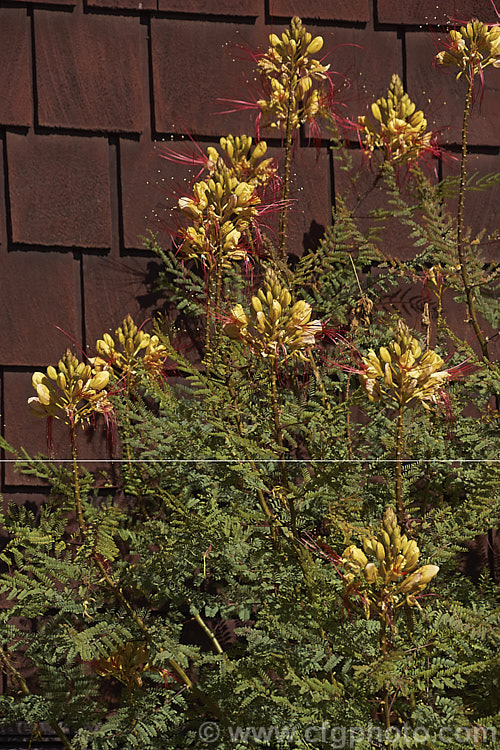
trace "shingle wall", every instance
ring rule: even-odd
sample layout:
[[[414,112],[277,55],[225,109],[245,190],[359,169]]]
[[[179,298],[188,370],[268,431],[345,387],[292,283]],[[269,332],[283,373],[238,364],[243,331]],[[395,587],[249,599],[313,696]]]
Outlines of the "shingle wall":
[[[91,343],[107,329],[114,329],[128,311],[141,321],[148,317],[156,303],[149,290],[157,262],[142,251],[140,237],[148,227],[161,230],[168,222],[168,186],[182,184],[183,169],[158,157],[156,142],[180,138],[187,133],[207,143],[228,132],[252,132],[252,113],[249,109],[222,116],[219,112],[232,106],[217,100],[253,98],[253,64],[245,51],[266,43],[268,33],[287,22],[292,14],[300,14],[314,33],[322,33],[333,69],[352,81],[345,100],[352,114],[363,113],[368,102],[384,93],[393,72],[401,74],[412,97],[442,129],[441,139],[455,148],[459,138],[463,90],[454,84],[453,74],[433,70],[437,26],[452,17],[463,21],[474,14],[491,23],[497,20],[490,0],[410,0],[174,0],[12,0],[0,3],[0,361],[2,430],[7,439],[32,451],[45,449],[43,425],[30,417],[25,402],[31,393],[30,372],[57,360],[69,341],[59,328],[84,346]],[[295,252],[329,221],[332,185],[342,186],[342,173],[334,174],[326,140],[318,153],[304,136],[296,152],[297,183],[305,184],[303,209],[292,217]],[[500,74],[489,76],[481,111],[476,110],[471,122],[474,158],[480,171],[499,170]],[[15,475],[10,465],[3,466],[2,481],[9,498],[40,492],[35,483]],[[486,199],[470,199],[475,225],[489,222],[499,196],[499,190]],[[88,456],[98,456],[105,446],[84,446]],[[405,254],[404,239],[399,238],[392,251]],[[444,168],[456,169],[452,160]]]

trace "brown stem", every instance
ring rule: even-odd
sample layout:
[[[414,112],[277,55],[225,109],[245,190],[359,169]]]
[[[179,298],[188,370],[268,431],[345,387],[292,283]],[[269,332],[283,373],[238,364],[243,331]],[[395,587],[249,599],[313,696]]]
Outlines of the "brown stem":
[[[404,511],[402,485],[402,466],[403,444],[404,420],[404,405],[401,401],[398,408],[398,416],[396,430],[396,502],[398,522],[401,526],[404,524]]]
[[[462,147],[459,190],[459,194],[457,218],[457,252],[460,272],[465,293],[470,320],[482,352],[484,358],[490,359],[486,342],[478,322],[475,306],[473,290],[470,284],[468,274],[463,248],[464,204],[465,196],[465,188],[467,164],[467,140],[468,120],[472,102],[473,80],[471,77],[467,91],[464,110],[462,129]]]
[[[217,323],[217,315],[220,311],[221,307],[221,302],[223,278],[223,267],[222,248],[217,258],[215,285],[215,310],[214,329],[213,348],[216,352],[220,335],[220,327]]]

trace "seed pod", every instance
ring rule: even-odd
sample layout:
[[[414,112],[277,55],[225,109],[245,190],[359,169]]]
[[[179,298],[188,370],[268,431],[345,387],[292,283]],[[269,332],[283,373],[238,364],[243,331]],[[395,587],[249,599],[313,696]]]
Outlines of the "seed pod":
[[[40,399],[39,401],[38,397],[33,396],[33,397],[28,398],[28,404],[32,415],[41,418],[45,418],[49,416],[49,414],[45,406],[41,404]]]

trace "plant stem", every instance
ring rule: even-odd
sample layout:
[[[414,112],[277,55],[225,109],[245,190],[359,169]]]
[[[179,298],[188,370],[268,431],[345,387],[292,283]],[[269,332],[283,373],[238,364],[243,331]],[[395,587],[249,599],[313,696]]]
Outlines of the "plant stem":
[[[349,458],[352,462],[353,458],[352,438],[351,429],[351,415],[349,406],[347,406],[346,413],[346,435],[347,441]],[[346,402],[349,400],[350,392],[351,374],[349,373],[347,378],[346,393]]]
[[[82,509],[80,488],[79,479],[79,473],[77,457],[77,451],[75,429],[73,418],[71,415],[70,420],[70,435],[72,455],[73,484],[75,499],[76,511],[80,532],[82,539],[87,529]]]
[[[386,660],[387,656],[386,621],[384,615],[381,615],[380,620],[380,648],[383,658]],[[384,710],[384,716],[386,729],[389,729],[391,725],[390,720],[390,714],[389,701],[390,697],[388,684],[386,682],[385,689],[385,694],[383,702]]]
[[[267,517],[269,521],[273,538],[274,540],[276,537],[276,527],[277,519],[270,509],[268,504],[264,496],[262,489],[257,489],[257,495],[262,509]],[[238,433],[241,438],[243,437],[243,430],[239,413],[236,409],[236,415],[235,419]],[[227,385],[232,400],[237,408],[237,395],[233,387],[229,381]],[[250,461],[250,465],[253,471],[258,475],[259,471],[255,463],[250,457],[247,449],[245,447],[245,454]]]
[[[108,573],[105,566],[99,556],[95,552],[92,557],[108,587],[114,596],[127,611],[134,622],[142,632],[148,642],[152,642],[152,637],[150,632],[144,622],[137,614],[124,595],[122,591],[114,582]],[[70,432],[72,449],[73,467],[73,479],[78,521],[82,538],[87,529],[82,510],[78,470],[77,453],[75,430],[73,420],[71,420],[70,427]],[[174,659],[170,658],[169,663],[175,673],[186,686],[198,698],[217,715],[221,715],[218,707],[213,704],[211,700],[201,692],[191,680],[182,668]]]
[[[210,369],[211,349],[211,330],[212,304],[212,283],[213,267],[210,262],[208,273],[206,303],[206,317],[205,340],[205,354],[204,358],[207,372],[208,374]]]
[[[287,113],[285,129],[285,153],[284,164],[283,185],[281,197],[282,205],[280,213],[279,230],[279,253],[281,261],[286,261],[287,222],[288,220],[288,207],[287,203],[290,189],[290,178],[293,134],[292,127],[292,116],[293,112],[292,101],[293,101],[292,92],[293,81],[295,77],[294,69],[292,69],[289,80],[287,106]]]
[[[271,396],[276,441],[280,449],[280,457],[281,477],[283,488],[288,488],[288,480],[283,448],[283,438],[279,415],[277,383],[276,362],[273,358],[270,358]],[[290,523],[293,536],[297,538],[296,517],[295,507],[293,499],[290,495],[288,499],[288,506],[290,514]]]
[[[141,631],[148,642],[153,642],[152,635],[144,622],[137,614],[129,602],[124,595],[121,589],[117,586],[108,573],[104,565],[96,554],[93,558],[103,577],[108,587],[115,597],[127,611],[134,622]],[[176,675],[197,698],[218,717],[221,718],[220,710],[192,681],[175,659],[169,658],[169,663]]]
[[[196,621],[209,638],[218,654],[223,654],[227,657],[214,633],[210,629],[196,610],[194,613],[194,617]]]
[[[404,523],[404,511],[402,485],[402,466],[403,444],[404,422],[404,404],[400,401],[398,409],[398,416],[396,428],[396,502],[398,521],[401,527]]]
[[[472,103],[473,77],[469,82],[465,103],[462,128],[462,145],[457,222],[457,252],[460,272],[465,293],[470,320],[482,352],[484,358],[490,359],[486,342],[478,322],[474,299],[474,295],[470,284],[463,249],[464,202],[465,198],[465,188],[467,168],[467,142],[468,120]]]
[[[330,405],[328,399],[328,395],[325,388],[321,375],[314,358],[312,351],[310,351],[308,357],[313,373],[318,384],[321,395],[322,404],[327,412],[330,412]]]

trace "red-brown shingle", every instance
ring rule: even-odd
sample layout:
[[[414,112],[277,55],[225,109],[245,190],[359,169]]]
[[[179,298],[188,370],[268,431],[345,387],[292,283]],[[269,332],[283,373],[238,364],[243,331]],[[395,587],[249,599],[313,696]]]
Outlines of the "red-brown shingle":
[[[9,8],[1,8],[0,13],[0,45],[2,60],[0,67],[0,124],[26,126],[32,123],[31,59],[30,46],[30,23],[25,9]]]
[[[407,66],[407,89],[411,98],[416,100],[417,94],[431,127],[442,131],[442,141],[457,144],[461,142],[461,131],[467,82],[463,78],[456,80],[456,70],[442,67],[436,68],[433,63],[436,52],[437,36],[414,32],[406,34]],[[469,144],[494,146],[499,144],[500,97],[500,71],[491,67],[484,71],[484,93],[478,77],[476,81],[475,94],[476,100],[469,121]]]
[[[271,16],[292,16],[297,15],[302,18],[358,22],[366,22],[370,20],[370,5],[369,0],[270,0],[269,11]]]
[[[253,124],[256,111],[243,110],[229,115],[216,114],[224,110],[230,110],[239,107],[233,103],[217,101],[222,98],[252,101],[252,92],[247,81],[253,78],[254,65],[247,50],[264,41],[261,35],[250,25],[220,24],[206,22],[163,19],[152,19],[152,43],[155,123],[157,131],[163,133],[188,133],[192,135],[217,135],[228,132],[253,132]]]
[[[145,26],[141,26],[139,19],[100,15],[57,13],[41,10],[35,12],[35,34],[38,101],[38,119],[41,126],[115,132],[141,132],[143,119],[143,86],[142,66],[146,64]]]
[[[8,168],[13,242],[34,245],[108,248],[111,243],[110,195],[108,145],[106,139],[51,135],[24,135],[7,133]]]
[[[411,0],[411,2],[395,2],[395,0],[377,0],[378,22],[414,25],[425,25],[434,26],[438,24],[450,23],[456,25],[476,17],[485,22],[493,22],[498,21],[495,14],[491,0],[457,0],[442,2],[435,0]]]
[[[0,254],[0,275],[2,291],[0,295],[0,364],[9,366],[29,365],[34,362],[38,364],[49,364],[62,353],[71,341],[55,328],[58,326],[73,338],[80,339],[79,263],[70,254],[41,252],[7,252],[3,250]]]

